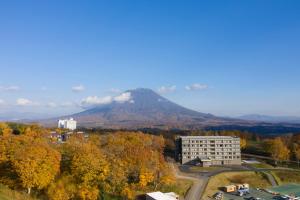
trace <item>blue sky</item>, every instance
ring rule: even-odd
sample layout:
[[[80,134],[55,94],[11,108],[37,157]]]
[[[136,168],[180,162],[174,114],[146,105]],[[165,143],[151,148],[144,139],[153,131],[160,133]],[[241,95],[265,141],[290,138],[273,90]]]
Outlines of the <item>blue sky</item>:
[[[0,112],[28,111],[41,113],[64,114],[81,110],[80,103],[89,96],[105,97],[119,95],[111,91],[112,87],[121,91],[138,87],[151,88],[157,91],[164,86],[163,96],[189,108],[218,115],[234,116],[253,113],[275,115],[293,115],[300,116],[300,84],[299,80],[300,70],[300,1],[259,0],[239,1],[162,1],[150,0],[69,1],[37,1],[0,1],[0,67],[1,71],[0,88]],[[185,88],[194,84],[199,84],[191,90]],[[73,86],[80,90],[76,92],[72,91]]]

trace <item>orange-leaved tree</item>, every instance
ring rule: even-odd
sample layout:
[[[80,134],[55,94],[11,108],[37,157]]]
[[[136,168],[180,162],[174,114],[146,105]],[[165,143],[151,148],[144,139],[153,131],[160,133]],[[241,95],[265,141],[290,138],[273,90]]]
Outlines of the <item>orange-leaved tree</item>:
[[[240,145],[241,149],[245,149],[247,145],[247,140],[245,138],[241,138],[240,141]]]
[[[121,195],[126,199],[132,199],[134,196],[134,191],[139,190],[146,190],[154,186],[153,190],[158,186],[172,184],[174,179],[173,174],[166,163],[163,156],[164,146],[165,145],[163,137],[144,134],[140,132],[117,132],[117,133],[106,135],[102,137],[101,146],[111,166],[108,180],[110,188],[110,192]]]
[[[48,186],[54,179],[56,175],[59,171],[61,157],[59,152],[49,146],[47,143],[39,141],[33,141],[35,142],[25,144],[20,146],[17,150],[15,150],[13,159],[11,160],[13,168],[18,176],[22,186],[27,188],[29,194],[32,188],[42,189]]]
[[[100,192],[102,193],[106,185],[106,181],[109,171],[109,165],[104,154],[102,152],[99,147],[92,142],[89,141],[82,136],[75,136],[71,137],[66,146],[66,157],[70,166],[69,172],[73,177],[78,187],[77,197],[81,199],[88,199],[92,200],[98,198]]]
[[[298,167],[299,167],[300,159],[300,145],[299,144],[295,144],[294,147],[294,153],[298,163]]]
[[[0,136],[6,137],[12,134],[13,131],[6,123],[0,122]]]
[[[264,147],[267,152],[270,153],[271,157],[275,160],[275,164],[277,164],[277,161],[283,161],[288,160],[290,155],[290,151],[287,147],[283,142],[280,137],[276,137],[278,138],[270,139],[266,140],[264,144]]]
[[[67,200],[74,199],[76,195],[77,191],[77,187],[73,178],[71,175],[64,175],[58,179],[50,184],[47,191],[48,197],[49,199],[54,200]]]

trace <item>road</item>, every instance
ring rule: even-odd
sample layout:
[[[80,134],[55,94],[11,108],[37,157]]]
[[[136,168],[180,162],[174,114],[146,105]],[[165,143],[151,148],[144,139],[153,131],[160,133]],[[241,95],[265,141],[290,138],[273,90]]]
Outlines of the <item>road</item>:
[[[193,181],[193,185],[192,186],[189,190],[184,199],[187,200],[200,200],[202,196],[209,178],[210,177],[204,176],[202,177],[198,175],[192,174],[187,174],[180,171],[179,170],[177,166],[176,167],[174,163],[172,163],[172,167],[175,173],[176,178],[186,179],[189,180]]]
[[[271,174],[270,173],[268,169],[263,169],[252,167],[254,166],[247,165],[247,168],[250,170],[263,173],[267,176],[268,180],[271,184],[273,187],[278,185],[273,175]]]
[[[192,180],[194,184],[193,185],[190,189],[186,195],[184,199],[187,200],[200,200],[203,194],[207,184],[210,177],[214,176],[223,172],[234,172],[251,171],[255,171],[260,172],[265,174],[272,186],[277,186],[277,183],[275,179],[272,174],[269,173],[269,169],[260,169],[250,166],[231,166],[227,168],[223,168],[223,169],[205,173],[193,173],[190,171],[188,166],[184,167],[182,165],[180,171],[176,164],[172,163],[172,166],[174,170],[176,178],[177,177],[178,178]]]
[[[269,160],[274,161],[274,159],[270,157],[266,156],[257,155],[253,154],[242,153],[242,156],[253,158],[256,158],[265,160]],[[297,163],[299,162],[290,160],[286,162],[292,163],[299,164]]]
[[[269,173],[265,172],[263,172],[267,177],[269,182],[270,182],[273,187],[278,185],[276,181],[275,180],[274,176]]]

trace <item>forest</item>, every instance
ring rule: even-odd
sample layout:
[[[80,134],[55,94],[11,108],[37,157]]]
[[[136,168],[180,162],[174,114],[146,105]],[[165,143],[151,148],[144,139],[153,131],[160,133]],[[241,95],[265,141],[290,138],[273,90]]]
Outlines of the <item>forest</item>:
[[[15,190],[26,190],[29,195],[34,193],[34,196],[43,197],[43,199],[63,200],[72,199],[109,199],[109,197],[120,197],[123,199],[133,199],[138,194],[144,191],[155,190],[167,185],[172,185],[175,181],[172,171],[164,158],[163,154],[165,142],[163,136],[157,136],[146,134],[139,132],[127,132],[123,131],[112,134],[99,135],[93,134],[87,138],[80,134],[73,134],[66,143],[61,144],[50,138],[50,130],[36,125],[9,125],[1,122],[0,127],[0,180],[3,185],[6,185]]]
[[[139,195],[151,191],[162,190],[166,187],[172,187],[176,182],[173,172],[166,158],[174,156],[174,139],[179,135],[220,135],[237,136],[241,138],[241,144],[242,152],[247,153],[270,156],[276,164],[291,161],[300,161],[300,134],[287,134],[273,137],[235,130],[217,131],[207,131],[203,130],[187,131],[146,130],[142,131],[87,129],[81,129],[82,132],[89,133],[87,138],[82,134],[74,134],[65,142],[61,143],[51,136],[51,130],[61,134],[67,130],[45,128],[37,125],[28,125],[12,123],[0,123],[0,184],[8,187],[13,190],[25,192],[30,196],[40,199],[62,200],[77,199],[95,200],[100,199],[134,199]]]

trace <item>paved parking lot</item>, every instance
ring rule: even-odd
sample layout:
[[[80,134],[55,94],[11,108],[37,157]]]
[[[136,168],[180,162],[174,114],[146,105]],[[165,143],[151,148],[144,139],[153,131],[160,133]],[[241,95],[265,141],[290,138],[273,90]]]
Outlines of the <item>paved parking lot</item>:
[[[278,193],[288,195],[293,194],[297,196],[300,196],[300,184],[289,184],[285,185],[274,187],[271,189],[269,190],[271,190]]]
[[[244,200],[251,197],[260,198],[263,200],[273,200],[273,198],[274,196],[270,194],[263,191],[259,191],[255,189],[250,189],[250,194],[246,195],[242,197],[240,197],[234,194],[224,193],[224,200]]]
[[[242,197],[237,196],[235,193],[229,194],[231,193],[224,193],[224,200],[246,200],[251,197],[259,198],[262,200],[271,200],[280,199],[277,195],[277,197],[270,194],[264,191],[259,191],[255,189],[250,189],[250,194],[246,195]],[[283,195],[288,195],[292,194],[300,196],[300,185],[298,184],[286,184],[288,185],[279,186],[271,188],[269,190],[280,193]]]

